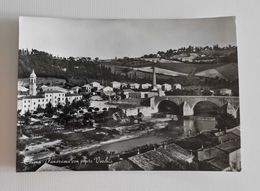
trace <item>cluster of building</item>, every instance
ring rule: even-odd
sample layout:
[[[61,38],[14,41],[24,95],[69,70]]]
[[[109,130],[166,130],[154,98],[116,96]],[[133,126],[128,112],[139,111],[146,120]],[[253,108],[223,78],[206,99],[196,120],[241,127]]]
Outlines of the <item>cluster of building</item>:
[[[165,96],[165,92],[173,91],[182,89],[182,85],[177,83],[172,85],[167,83],[161,84],[156,84],[156,75],[155,68],[153,68],[153,84],[147,83],[142,84],[136,83],[128,83],[115,81],[111,82],[111,86],[104,86],[100,83],[95,81],[85,85],[72,87],[71,89],[67,89],[57,86],[49,86],[43,85],[37,88],[36,79],[37,77],[34,71],[34,69],[30,75],[29,82],[29,89],[18,83],[18,105],[17,109],[22,114],[28,111],[32,112],[37,110],[38,107],[45,108],[48,103],[51,103],[54,107],[59,104],[63,105],[67,102],[71,103],[75,100],[77,101],[82,99],[83,94],[91,94],[90,103],[90,107],[97,108],[101,110],[105,108],[115,107],[107,104],[108,100],[102,98],[102,94],[103,95],[107,96],[110,101],[114,97],[117,101],[123,99],[129,100],[130,103],[132,99],[137,99],[150,98],[156,96]],[[221,95],[231,95],[232,91],[229,89],[221,89],[220,92]]]
[[[240,140],[240,130],[239,126],[234,128],[229,130],[228,129],[226,133],[220,132],[222,133],[216,133],[216,135],[218,139],[219,144],[213,147],[207,148],[202,148],[198,150],[197,155],[198,161],[202,162],[203,164],[203,170],[207,170],[228,171],[240,171],[241,169],[241,154],[240,147],[241,149]]]
[[[159,170],[172,168],[176,170],[200,170],[223,171],[241,171],[240,141],[240,131],[239,127],[235,127],[226,133],[216,135],[219,143],[216,146],[208,148],[202,148],[195,151],[191,153],[185,149],[174,143],[168,145],[164,145],[149,151],[139,154],[133,156],[121,161],[113,163],[109,165],[109,170]]]
[[[34,69],[30,75],[29,82],[29,89],[26,88],[18,84],[18,93],[17,110],[19,110],[21,114],[23,114],[28,111],[32,112],[37,110],[37,108],[42,107],[40,108],[45,108],[48,103],[51,103],[54,107],[60,104],[64,105],[67,101],[71,103],[75,100],[81,100],[83,96],[69,91],[63,88],[61,88],[57,86],[50,86],[52,87],[44,86],[42,87],[41,91],[37,91],[37,86],[36,81],[37,77],[34,71]]]

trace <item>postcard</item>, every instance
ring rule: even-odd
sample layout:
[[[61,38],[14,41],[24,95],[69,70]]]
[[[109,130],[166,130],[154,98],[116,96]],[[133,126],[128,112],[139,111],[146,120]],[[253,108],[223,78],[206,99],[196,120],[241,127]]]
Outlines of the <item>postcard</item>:
[[[27,17],[19,17],[19,50],[17,96],[17,137],[16,168],[17,172],[64,171],[131,171],[173,170],[196,171],[241,171],[240,148],[240,118],[238,68],[235,17],[175,19],[74,19]]]

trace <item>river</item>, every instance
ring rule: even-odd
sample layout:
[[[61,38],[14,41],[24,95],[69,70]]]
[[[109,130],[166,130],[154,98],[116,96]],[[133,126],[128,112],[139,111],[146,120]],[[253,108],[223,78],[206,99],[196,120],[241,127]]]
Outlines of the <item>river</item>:
[[[213,130],[215,129],[216,122],[215,118],[204,118],[196,117],[192,119],[181,119],[177,121],[170,121],[167,128],[162,129],[153,131],[152,133],[139,137],[121,141],[107,144],[100,146],[94,150],[98,150],[102,149],[103,150],[112,152],[113,151],[117,153],[120,152],[129,150],[134,148],[138,146],[141,146],[147,144],[156,144],[168,139],[179,139],[191,136],[194,136],[202,132]]]

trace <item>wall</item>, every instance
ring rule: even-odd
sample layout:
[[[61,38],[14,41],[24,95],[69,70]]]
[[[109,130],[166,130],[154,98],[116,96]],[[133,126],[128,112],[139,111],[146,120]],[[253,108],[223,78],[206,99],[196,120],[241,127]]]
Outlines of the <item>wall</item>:
[[[234,190],[238,191],[251,190],[258,190],[260,148],[258,146],[260,130],[259,126],[258,109],[260,93],[260,86],[255,85],[259,80],[260,63],[259,50],[260,40],[259,36],[260,32],[259,22],[260,14],[259,8],[260,4],[259,0],[220,0],[216,1],[200,0],[96,0],[0,0],[0,89],[0,191],[7,191],[19,190],[24,191],[47,191],[96,190],[124,190],[128,191],[133,190],[151,191],[156,190],[210,190]],[[18,15],[31,16],[42,16],[88,18],[173,18],[196,17],[209,17],[231,15],[237,15],[237,31],[240,74],[242,148],[242,173],[179,172],[69,172],[37,173],[15,173],[16,116],[17,62],[18,32]]]

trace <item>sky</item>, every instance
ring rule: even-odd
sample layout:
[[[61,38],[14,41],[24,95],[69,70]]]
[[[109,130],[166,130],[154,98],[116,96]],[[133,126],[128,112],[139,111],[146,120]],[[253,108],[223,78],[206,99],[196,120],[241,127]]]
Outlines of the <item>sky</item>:
[[[101,59],[108,59],[118,57],[137,57],[152,53],[189,46],[211,46],[217,44],[220,46],[232,45],[236,45],[236,40],[235,17],[208,18],[204,19],[166,19],[144,20],[117,20],[105,19],[107,20],[97,19],[80,20],[72,19],[49,18],[33,17],[21,17],[19,27],[19,49],[35,49],[47,52],[56,56],[67,57],[89,57],[93,58],[98,57]]]

